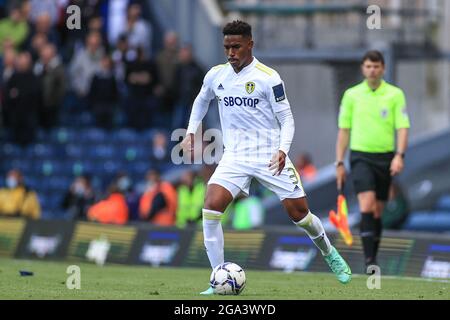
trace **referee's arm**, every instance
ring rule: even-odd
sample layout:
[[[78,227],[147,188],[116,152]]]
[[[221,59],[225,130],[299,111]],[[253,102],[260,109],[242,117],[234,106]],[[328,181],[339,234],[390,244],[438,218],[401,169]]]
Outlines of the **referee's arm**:
[[[391,175],[392,176],[394,176],[398,174],[403,170],[404,164],[404,155],[407,148],[408,138],[408,128],[401,128],[397,129],[397,145],[396,154],[391,163],[390,169]]]
[[[345,154],[349,144],[350,136],[350,128],[339,128],[336,144],[336,175],[337,187],[340,191],[343,187],[344,182],[345,184],[346,175],[344,163]]]
[[[338,190],[342,190],[346,179],[346,173],[344,163],[345,154],[349,144],[350,138],[350,133],[352,125],[353,102],[349,95],[347,91],[343,95],[340,107],[338,123],[339,130],[338,132],[336,144],[336,181]]]
[[[398,174],[403,170],[404,164],[404,159],[405,153],[407,149],[408,139],[408,135],[410,124],[409,118],[406,105],[406,101],[404,93],[400,90],[395,97],[395,126],[397,133],[397,139],[396,154],[391,163],[390,170],[391,176],[394,176]]]

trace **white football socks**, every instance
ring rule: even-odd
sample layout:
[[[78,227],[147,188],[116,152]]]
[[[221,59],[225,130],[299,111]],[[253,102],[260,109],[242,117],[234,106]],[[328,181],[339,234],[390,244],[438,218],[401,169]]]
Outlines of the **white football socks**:
[[[212,268],[214,268],[218,265],[224,263],[224,239],[222,227],[221,223],[221,219],[222,213],[217,211],[206,209],[202,209],[203,217],[203,226],[204,244],[206,248],[207,254]]]
[[[304,230],[315,244],[320,250],[323,256],[325,256],[331,253],[332,247],[321,222],[319,218],[310,212],[301,220],[293,223]]]

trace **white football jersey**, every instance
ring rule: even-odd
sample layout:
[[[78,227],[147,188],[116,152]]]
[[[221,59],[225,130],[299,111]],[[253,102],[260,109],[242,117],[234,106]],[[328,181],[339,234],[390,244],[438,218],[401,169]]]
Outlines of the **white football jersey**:
[[[202,100],[211,100],[217,97],[223,137],[224,147],[223,159],[228,158],[243,161],[254,161],[268,163],[274,153],[280,148],[280,125],[274,113],[290,108],[282,80],[277,72],[261,63],[254,57],[252,62],[237,74],[229,63],[216,66],[210,69],[204,79],[203,85],[199,94]]]

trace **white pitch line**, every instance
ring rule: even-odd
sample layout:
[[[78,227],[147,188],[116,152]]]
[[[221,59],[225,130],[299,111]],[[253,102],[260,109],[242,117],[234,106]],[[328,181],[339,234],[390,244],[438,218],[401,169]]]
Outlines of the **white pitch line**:
[[[381,278],[384,279],[403,280],[421,281],[428,282],[446,283],[450,283],[450,280],[442,279],[438,279],[422,278],[414,277],[394,276],[383,276],[382,274]],[[371,275],[353,274],[354,277],[368,277]]]

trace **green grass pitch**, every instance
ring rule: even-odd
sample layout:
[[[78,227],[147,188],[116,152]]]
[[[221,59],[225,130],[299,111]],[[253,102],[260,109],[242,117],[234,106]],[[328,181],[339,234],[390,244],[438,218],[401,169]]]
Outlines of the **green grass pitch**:
[[[346,285],[339,284],[332,274],[299,272],[288,273],[269,271],[246,270],[247,285],[241,296],[201,296],[197,294],[208,286],[210,270],[205,268],[155,268],[143,266],[106,265],[102,267],[91,264],[72,262],[50,262],[4,259],[0,259],[0,299],[143,299],[164,299],[185,300],[189,299],[210,300],[223,300],[246,299],[250,300],[297,299],[442,299],[450,299],[450,281],[428,281],[423,279],[382,277],[380,289],[369,290],[366,285],[367,276],[355,275],[351,283]],[[81,289],[67,290],[66,281],[69,276],[66,272],[68,265],[78,265],[81,269]],[[19,270],[26,270],[34,272],[33,276],[19,276]]]

